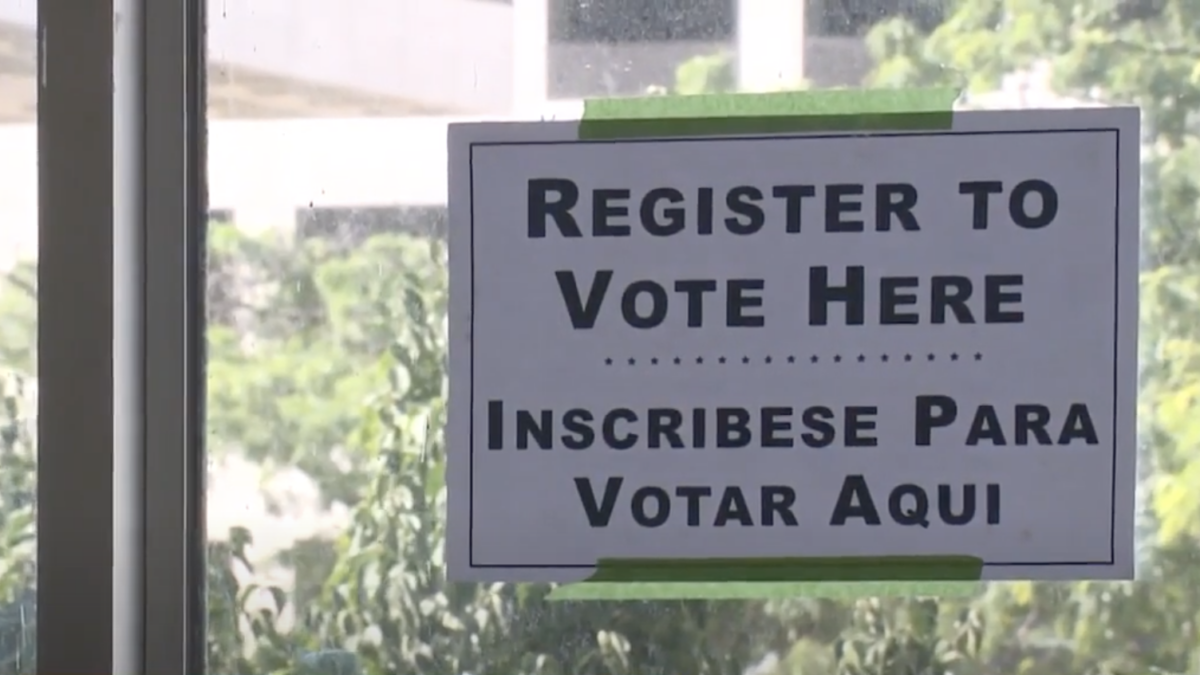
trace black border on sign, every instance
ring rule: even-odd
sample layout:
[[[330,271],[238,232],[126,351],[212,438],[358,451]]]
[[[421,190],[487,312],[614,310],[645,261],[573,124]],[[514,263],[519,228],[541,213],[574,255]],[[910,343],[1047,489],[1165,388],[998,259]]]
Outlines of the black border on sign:
[[[470,213],[470,263],[472,276],[470,290],[470,352],[469,397],[470,401],[468,486],[470,497],[468,532],[468,566],[473,569],[592,569],[596,564],[477,564],[474,560],[474,490],[475,388],[474,384],[475,298],[475,248],[474,149],[480,147],[557,145],[628,144],[765,140],[790,140],[860,138],[866,135],[873,138],[963,136],[1032,135],[1086,133],[1115,134],[1114,227],[1113,367],[1112,456],[1110,498],[1110,544],[1108,560],[1074,561],[1011,561],[983,562],[988,567],[1112,566],[1116,564],[1115,518],[1116,512],[1118,388],[1119,384],[1118,362],[1120,342],[1119,323],[1120,311],[1120,279],[1119,275],[1121,244],[1120,229],[1121,129],[1108,127],[1000,131],[960,131],[824,134],[820,135],[790,134],[759,136],[642,138],[623,139],[497,142],[475,142],[469,144],[468,158]]]

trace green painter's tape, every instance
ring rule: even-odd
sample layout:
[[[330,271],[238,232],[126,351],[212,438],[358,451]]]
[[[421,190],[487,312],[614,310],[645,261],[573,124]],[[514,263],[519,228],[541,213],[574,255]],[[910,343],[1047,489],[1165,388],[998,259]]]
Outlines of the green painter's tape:
[[[950,129],[953,115],[953,104],[960,92],[954,88],[875,90],[837,90],[759,94],[726,94],[599,99],[586,101],[578,132],[581,140],[592,140],[651,137],[757,134],[834,131],[869,132]]]
[[[924,557],[734,559],[678,560],[601,560],[594,575],[584,582],[557,587],[549,597],[554,600],[604,599],[609,600],[775,598],[801,595],[823,597],[900,596],[955,596],[976,592],[983,567],[981,559],[963,556]],[[951,128],[958,90],[951,88],[893,90],[835,90],[804,92],[601,99],[586,102],[578,133],[582,140],[839,131],[862,132],[938,130]]]
[[[975,581],[980,579],[983,565],[982,560],[968,556],[886,556],[867,558],[843,557],[750,559],[603,559],[599,561],[596,572],[587,580],[591,582],[718,582],[733,579],[748,582],[803,582],[835,580],[844,581]]]
[[[600,561],[594,574],[585,581],[556,588],[549,597],[553,600],[696,599],[776,598],[794,596],[839,597],[886,596],[951,596],[968,595],[978,589],[983,567],[982,559],[968,556],[904,556],[899,557],[850,558],[840,557],[819,558],[642,560],[606,559]]]
[[[983,588],[980,582],[808,582],[780,583],[758,582],[686,583],[633,583],[612,584],[602,583],[579,583],[556,587],[549,596],[550,601],[573,601],[592,600],[615,601],[682,600],[761,600],[803,597],[830,599],[846,599],[868,597],[895,597],[906,598],[925,597],[944,598],[969,597]]]

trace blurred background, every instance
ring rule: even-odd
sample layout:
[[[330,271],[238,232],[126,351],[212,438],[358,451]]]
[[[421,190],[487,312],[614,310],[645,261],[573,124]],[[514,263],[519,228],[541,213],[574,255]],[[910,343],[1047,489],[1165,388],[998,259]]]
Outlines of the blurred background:
[[[865,34],[880,21],[896,20],[919,28],[937,26],[945,13],[940,2],[925,0],[441,0],[214,0],[208,6],[210,173],[210,208],[215,217],[249,227],[288,227],[343,217],[345,209],[367,209],[377,218],[381,209],[434,207],[444,204],[444,125],[456,118],[538,116],[588,97],[861,86],[873,67]],[[29,251],[36,198],[30,166],[35,112],[35,1],[0,0],[0,168],[7,181],[1,205],[5,236],[18,236]]]

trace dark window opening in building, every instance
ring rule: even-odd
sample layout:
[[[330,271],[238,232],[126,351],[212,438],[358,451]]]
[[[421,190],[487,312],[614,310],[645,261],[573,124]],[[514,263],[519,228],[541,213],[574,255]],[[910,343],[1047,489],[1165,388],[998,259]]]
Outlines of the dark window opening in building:
[[[718,42],[731,40],[734,35],[736,0],[549,0],[551,41],[575,43],[624,43],[686,41]]]
[[[807,33],[811,35],[834,37],[856,37],[864,35],[877,23],[891,18],[902,17],[909,19],[922,31],[931,31],[943,22],[945,14],[944,0],[809,0],[806,9]]]
[[[389,233],[443,238],[446,231],[446,210],[443,205],[430,206],[380,206],[317,208],[307,208],[297,211],[297,236],[303,239],[319,238],[338,248],[352,249],[374,235]]]

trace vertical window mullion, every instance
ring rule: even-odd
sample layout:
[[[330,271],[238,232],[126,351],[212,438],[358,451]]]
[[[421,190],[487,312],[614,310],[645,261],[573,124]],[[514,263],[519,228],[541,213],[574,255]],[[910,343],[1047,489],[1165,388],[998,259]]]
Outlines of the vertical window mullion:
[[[204,322],[203,257],[207,216],[204,129],[204,0],[137,0],[143,4],[145,152],[144,210],[145,276],[144,388],[145,420],[145,627],[144,662],[147,675],[170,672],[200,675],[203,668],[204,551],[203,492],[205,465],[202,451],[204,384],[202,353]]]
[[[40,0],[38,6],[39,83],[38,88],[38,442],[37,579],[38,609],[37,668],[39,673],[89,675],[113,672],[113,615],[117,600],[113,585],[114,541],[114,349],[114,222],[113,29],[113,8],[110,1]]]

